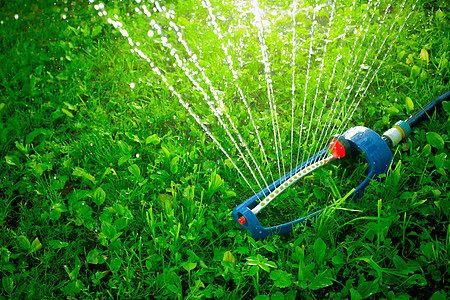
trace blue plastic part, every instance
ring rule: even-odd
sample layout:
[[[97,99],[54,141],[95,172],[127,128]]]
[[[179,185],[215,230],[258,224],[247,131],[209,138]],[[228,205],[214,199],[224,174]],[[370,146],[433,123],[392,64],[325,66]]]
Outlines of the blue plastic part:
[[[275,235],[286,233],[292,230],[296,224],[305,223],[309,225],[312,220],[323,212],[324,208],[306,216],[293,221],[279,225],[266,228],[262,226],[257,217],[251,210],[258,204],[258,202],[292,176],[302,169],[321,159],[327,154],[328,146],[323,149],[270,185],[248,199],[234,209],[232,213],[234,221],[240,225],[243,229],[251,231],[253,238],[260,239]],[[356,199],[362,195],[365,187],[369,184],[371,179],[378,179],[378,176],[387,172],[393,159],[392,153],[383,139],[374,131],[366,127],[358,126],[349,129],[342,135],[349,143],[352,148],[363,154],[369,166],[366,179],[346,198],[352,198]],[[243,224],[238,223],[241,217],[246,218]]]

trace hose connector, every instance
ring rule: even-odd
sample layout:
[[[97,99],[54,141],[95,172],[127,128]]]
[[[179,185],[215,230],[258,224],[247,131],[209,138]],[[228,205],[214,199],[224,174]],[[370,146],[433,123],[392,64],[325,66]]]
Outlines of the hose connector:
[[[411,129],[410,125],[406,122],[401,120],[396,123],[395,123],[393,127],[398,129],[402,134],[402,139],[404,139],[411,134]],[[397,128],[398,127],[400,128]]]
[[[411,133],[411,128],[409,124],[407,122],[403,121],[398,121],[398,122],[394,124],[394,126],[383,134],[383,138],[387,138],[391,143],[392,147],[397,145]]]

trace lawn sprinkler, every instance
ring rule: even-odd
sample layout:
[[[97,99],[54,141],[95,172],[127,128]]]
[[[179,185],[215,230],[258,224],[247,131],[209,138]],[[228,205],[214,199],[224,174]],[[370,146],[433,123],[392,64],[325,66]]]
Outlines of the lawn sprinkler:
[[[366,186],[373,180],[379,180],[379,175],[386,174],[392,163],[393,155],[389,147],[394,147],[411,133],[411,128],[428,115],[437,105],[450,98],[450,90],[427,104],[423,108],[405,121],[398,122],[381,136],[371,129],[362,126],[352,127],[340,135],[335,135],[327,146],[262,190],[249,198],[235,208],[232,213],[233,218],[242,228],[251,232],[253,238],[260,239],[289,232],[293,229],[296,224],[311,224],[312,220],[321,214],[326,208],[319,209],[313,213],[290,222],[266,228],[262,226],[256,215],[283,191],[301,178],[324,165],[334,160],[350,156],[358,152],[362,154],[368,165],[367,176],[359,185],[342,198],[338,200],[335,204],[347,199],[356,199],[362,195]]]

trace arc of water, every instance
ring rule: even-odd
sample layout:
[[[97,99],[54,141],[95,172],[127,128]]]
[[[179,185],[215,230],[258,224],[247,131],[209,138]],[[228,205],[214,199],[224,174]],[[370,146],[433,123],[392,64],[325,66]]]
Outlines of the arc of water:
[[[254,172],[238,144],[230,132],[227,125],[223,120],[215,105],[219,101],[217,93],[210,80],[204,73],[204,69],[199,65],[198,61],[193,53],[189,48],[174,23],[173,22],[168,24],[177,32],[178,40],[181,42],[195,66],[199,71],[204,81],[208,85],[216,103],[210,101],[210,98],[204,89],[200,85],[191,75],[183,62],[179,57],[178,54],[171,51],[170,53],[176,60],[179,65],[185,73],[185,74],[194,85],[204,96],[204,100],[208,105],[220,124],[224,129],[238,151],[240,156],[243,160],[256,182],[260,189],[262,189],[262,187]],[[233,129],[236,133],[241,143],[245,146],[246,150],[250,153],[247,146],[228,113],[225,110],[225,115],[229,121]],[[166,38],[162,36],[162,44],[169,49],[176,49],[171,46],[173,45],[168,44]],[[157,30],[160,27],[154,22],[150,22],[150,25]],[[254,163],[253,155],[251,156],[253,160]]]
[[[312,153],[316,153],[318,150],[323,148],[324,140],[326,138],[325,129],[329,125],[327,125],[331,116],[335,113],[336,107],[334,104],[336,98],[334,98],[332,102],[330,107],[332,112],[328,114],[321,131],[319,135],[318,141]],[[345,33],[337,38],[341,38],[339,49],[335,59],[332,73],[326,93],[323,107],[324,108],[327,101],[333,80],[336,72],[338,61],[342,58],[341,54],[343,42],[346,36],[346,31]],[[351,15],[347,21],[349,28],[352,20]],[[351,7],[355,7],[356,0],[354,0]],[[315,136],[319,127],[317,125],[315,134]],[[338,88],[340,88],[340,83]],[[311,152],[309,155],[310,156]]]
[[[328,157],[316,162],[316,161],[311,165],[303,169],[299,170],[295,174],[291,174],[289,179],[285,180],[281,185],[272,192],[265,198],[256,206],[251,211],[256,214],[261,210],[274,199],[278,195],[284,190],[301,178],[315,169],[324,165],[332,160],[333,156]],[[332,11],[332,15],[330,19],[330,24],[329,29],[327,33],[327,45],[329,41],[329,35],[332,21],[334,16]],[[325,47],[324,54],[322,60],[321,70],[320,75],[323,71],[323,67],[326,53],[326,45]],[[314,102],[314,106],[317,99],[317,92],[318,86],[316,92],[316,97]],[[321,74],[318,80],[318,84],[319,86]],[[333,4],[333,10],[334,8],[334,3]],[[311,114],[313,117],[314,113]]]
[[[310,41],[308,57],[308,63],[306,76],[305,87],[304,92],[305,90],[302,112],[302,116],[300,128],[299,132],[300,132],[298,143],[297,157],[296,161],[296,165],[300,164],[299,163],[299,159],[302,140],[302,136],[303,130],[304,120],[306,112],[307,92],[308,83],[309,79],[309,73],[311,66],[311,59],[312,49],[314,38],[314,31],[316,23],[315,17],[316,15],[316,9],[314,9],[313,12],[312,23],[310,31]]]
[[[387,6],[381,22],[379,22],[379,25],[375,34],[375,38],[373,38],[367,50],[364,55],[362,63],[359,69],[358,70],[356,77],[354,79],[350,89],[347,95],[346,101],[347,99],[348,101],[349,96],[353,90],[354,87],[361,74],[362,67],[365,63],[367,59],[369,53],[372,48],[375,41],[379,35],[379,32],[381,28],[385,21],[386,15],[387,17],[387,12],[392,4],[388,4]],[[371,17],[371,21],[372,20],[375,14],[375,12],[373,12]],[[366,75],[369,73],[367,70]],[[363,82],[364,84],[364,79]]]
[[[272,125],[275,143],[275,148],[277,157],[277,161],[279,173],[281,176],[280,156],[282,162],[283,174],[286,174],[285,170],[283,154],[281,142],[281,135],[279,130],[276,107],[276,104],[274,100],[273,93],[272,80],[270,74],[271,71],[268,58],[263,30],[263,26],[261,18],[259,5],[258,0],[252,0],[253,10],[256,19],[258,31],[258,36],[264,65],[266,82],[268,95],[269,104],[271,112],[272,120]]]
[[[349,65],[351,65],[350,69],[346,74],[345,71],[342,78],[345,78],[345,83],[344,81],[343,87],[340,91],[339,98],[342,97],[343,91],[345,88],[347,84],[347,82],[350,77],[350,75],[356,63],[360,53],[363,48],[362,46],[366,38],[366,31],[367,33],[369,27],[373,20],[374,15],[374,11],[370,16],[368,22],[367,28],[365,28],[366,20],[368,16],[369,12],[371,8],[372,1],[369,1],[366,12],[363,16],[363,21],[360,25],[359,28],[359,32],[362,33],[362,39],[358,48],[358,50],[354,56],[352,51],[351,53],[347,63]],[[358,42],[361,34],[358,34],[358,30],[356,33],[356,37],[354,41],[352,49],[355,49]],[[376,7],[379,5],[379,1],[375,2],[374,7]],[[353,58],[353,62],[351,64],[351,62]],[[347,71],[347,67],[346,65],[346,69]]]
[[[255,122],[248,103],[244,94],[238,83],[238,74],[234,67],[232,58],[228,51],[228,47],[225,43],[221,43],[221,48],[224,52],[229,68],[232,73],[233,79],[235,86],[238,91],[240,99],[244,104],[246,108],[250,118],[251,122],[256,134],[259,146],[263,154],[264,160],[268,161],[267,157],[266,152],[262,143],[259,132],[258,128],[255,124]],[[202,6],[207,9],[213,25],[217,36],[219,40],[223,40],[223,35],[220,28],[215,20],[215,17],[212,11],[211,3],[207,0],[202,1]],[[246,148],[264,183],[268,188],[268,184],[265,179],[258,164],[256,162],[253,156],[249,150],[244,142]],[[269,167],[269,172],[273,182],[274,178],[271,170]]]
[[[278,188],[267,197],[260,202],[256,207],[252,209],[252,212],[257,213],[266,205],[270,203],[276,196],[293,183],[302,177],[316,168],[319,167],[328,162],[333,158],[331,157],[327,157],[329,158],[324,159],[316,164],[313,164],[311,168],[309,167],[302,170],[301,170],[286,181]],[[321,72],[322,75],[323,67],[323,63],[325,56],[322,61]],[[325,46],[324,57],[326,52],[326,47]],[[331,17],[330,24],[332,21],[333,17]],[[328,37],[329,37],[329,30],[327,36]],[[317,96],[317,89],[316,91],[316,98]],[[318,85],[320,81],[320,77],[319,80]],[[327,39],[327,44],[328,42],[328,38]]]
[[[165,77],[159,69],[159,68],[154,66],[152,70],[161,77],[163,81],[172,93],[177,97],[179,102],[188,112],[196,121],[207,134],[230,161],[239,174],[243,179],[248,186],[249,186],[253,193],[255,193],[252,186],[242,172],[237,166],[235,162],[229,155],[225,150],[221,144],[206,127],[201,121],[199,116],[194,113],[188,104],[184,101],[179,93],[170,85]]]
[[[327,32],[325,36],[325,42],[319,76],[317,80],[317,82],[313,106],[309,123],[308,133],[306,138],[306,142],[308,142],[312,124],[313,122],[314,113],[316,105],[318,93],[319,91],[320,81],[322,77],[324,66],[326,55],[327,48],[329,41],[330,34],[332,22],[333,22],[335,10],[335,2],[334,0],[331,6],[331,15],[329,19],[329,22]],[[322,108],[319,115],[318,120],[320,122],[324,109],[326,103],[325,102],[322,104]],[[311,153],[312,147],[310,147],[307,157],[310,157]],[[319,126],[317,125],[316,124],[316,129],[313,137],[315,137]],[[305,158],[306,151],[304,151],[302,159],[303,162]]]
[[[191,61],[199,71],[204,82],[208,85],[211,92],[217,105],[219,101],[218,96],[218,92],[204,72],[204,68],[200,66],[195,54],[190,50],[177,25],[173,22],[169,20],[169,25],[176,33],[178,37],[178,41],[182,44],[189,56]],[[243,158],[244,162],[249,169],[260,188],[262,188],[252,169],[243,154],[240,148],[234,140],[226,125],[221,118],[219,113],[213,103],[209,102],[205,92],[199,85],[198,83],[186,73],[186,74],[191,81],[202,93],[206,98],[205,99],[219,122],[226,131],[240,155]],[[226,110],[225,111],[225,115],[232,127],[232,128],[237,135],[240,142],[245,148],[263,181],[266,186],[268,185],[261,171],[245,141]],[[223,36],[220,32],[220,29],[215,21],[215,17],[212,13],[211,6],[209,10],[211,20],[214,25],[214,32],[221,40]],[[171,50],[171,55],[177,60],[179,67],[184,65],[177,55],[173,52],[174,48],[163,39],[163,46],[165,46]],[[232,67],[232,61],[226,48],[224,50],[222,44],[222,48],[225,52],[227,56],[227,62],[231,64],[231,68],[237,78],[236,73]],[[159,26],[153,21],[149,24],[160,33]],[[142,5],[142,7],[149,18],[151,15],[146,5]],[[209,3],[205,1],[201,3],[207,6]],[[241,96],[243,96],[242,90],[238,86]],[[156,10],[162,11],[159,5]],[[248,105],[243,97],[245,105],[248,107]],[[188,72],[187,68],[182,70]],[[155,4],[159,3],[155,0]]]
[[[337,99],[342,97],[343,91],[346,85],[348,80],[357,60],[357,58],[362,48],[362,44],[366,38],[364,33],[362,41],[358,50],[354,57],[352,52],[350,56],[343,72],[337,88],[337,92],[332,101],[331,106],[331,113],[327,115],[327,118],[320,134],[319,142],[316,146],[314,152],[323,145],[324,139],[329,136],[328,131],[330,127],[336,113],[337,103],[336,104]],[[365,24],[370,8],[371,1],[370,0],[367,9],[363,17],[363,21],[360,27],[361,32],[368,30],[364,30]],[[359,39],[359,35],[357,35],[353,44],[352,49],[355,49]],[[370,18],[368,23],[372,23],[373,13],[371,18]],[[351,20],[349,18],[348,23],[350,29]],[[345,81],[341,90],[341,87],[345,77]],[[335,67],[338,59],[336,56]],[[355,7],[355,0],[352,7]],[[377,6],[378,2],[376,2],[374,6]],[[354,59],[352,64],[351,62],[353,57]],[[350,68],[347,67],[351,64]]]
[[[178,31],[178,29],[174,23],[169,24],[177,33],[178,39],[182,44],[185,48],[185,49],[191,57],[195,65],[199,71],[201,75],[203,80],[209,85],[210,90],[213,95],[217,105],[219,100],[217,91],[212,84],[209,78],[205,75],[204,70],[199,64],[197,60],[193,56],[193,52],[188,48],[186,41],[182,37],[182,33]],[[229,132],[226,125],[220,116],[220,114],[212,103],[210,106],[214,114],[218,119],[221,125],[224,127],[236,148],[255,179],[259,187],[262,188],[260,183],[253,171],[250,165],[244,156],[241,149],[235,141]],[[267,182],[266,182],[264,177],[263,177],[259,167],[249,149],[246,143],[242,137],[227,111],[225,110],[224,114],[228,120],[232,127],[232,128],[237,135],[240,142],[244,147],[263,180],[265,185],[268,186]],[[204,93],[203,89],[197,85],[195,86]]]
[[[294,122],[295,118],[294,114],[295,102],[295,92],[296,88],[295,81],[296,54],[296,12],[298,4],[298,0],[294,0],[293,4],[292,13],[293,29],[292,42],[293,45],[292,50],[292,82],[291,89],[292,93],[291,118],[291,140],[290,163],[290,170],[294,169],[293,168],[293,155],[294,127]]]
[[[256,214],[274,199],[280,193],[294,182],[308,173],[309,173],[310,169],[308,168],[296,174],[295,174],[293,178],[289,179],[278,187],[278,188],[262,201],[254,208],[251,210]],[[358,103],[355,106],[351,114],[352,116],[362,98],[367,91],[368,88],[372,82],[381,67],[382,63],[380,64],[372,76],[372,77],[366,86],[364,91],[360,98]],[[334,158],[332,156],[322,160],[317,160],[313,166],[311,171],[320,166],[324,164],[330,160]],[[370,69],[372,69],[374,64],[384,45],[389,35],[384,39],[384,40],[378,52],[376,57],[373,61]],[[383,61],[385,60],[390,51],[393,46],[393,43],[386,52],[382,60]],[[365,82],[369,72],[367,72],[363,82]],[[361,86],[356,93],[357,96],[360,92]],[[401,31],[404,25],[404,23],[399,30]],[[392,24],[390,30],[392,30],[394,24]],[[406,19],[410,18],[409,17],[410,13]],[[352,117],[350,116],[347,121]],[[398,33],[396,37],[398,37]]]
[[[152,68],[152,69],[162,80],[168,88],[172,93],[174,95],[178,98],[179,102],[188,112],[208,135],[219,148],[226,156],[230,160],[234,167],[242,177],[246,183],[254,193],[252,186],[233,160],[225,150],[219,141],[217,140],[203,123],[198,115],[194,113],[188,103],[183,100],[181,96],[168,81],[167,79],[161,71],[162,70],[154,65],[154,64],[146,54],[135,47],[135,53],[148,62]]]
[[[338,99],[342,99],[346,85],[352,71],[355,66],[358,56],[362,49],[362,44],[366,38],[366,34],[364,33],[362,37],[362,40],[355,55],[353,57],[353,52],[351,53],[338,86],[337,92],[332,101],[331,108],[332,113],[327,118],[328,123],[326,123],[321,132],[325,131],[324,138],[332,134],[336,126],[336,123],[332,124],[332,122],[336,115],[337,110],[336,110],[338,103],[336,103]],[[363,21],[359,28],[361,32],[367,32],[368,28],[364,30],[365,26],[365,22],[368,16],[369,11],[371,6],[372,1],[369,1],[366,12],[363,16]],[[359,40],[359,35],[357,35],[353,44],[352,49],[355,49],[357,44]],[[369,25],[372,22],[374,14],[372,13],[368,21]],[[327,133],[332,125],[332,129],[330,134]],[[343,102],[345,103],[348,99],[348,93],[346,98]],[[377,1],[374,6],[376,7],[380,2]],[[342,114],[342,110],[338,113],[338,117]],[[348,70],[348,65],[351,67]],[[344,81],[344,84],[341,83]],[[353,58],[353,62],[351,62]]]
[[[199,117],[192,110],[187,103],[183,101],[180,94],[176,92],[172,85],[170,85],[165,76],[161,72],[159,68],[154,66],[154,65],[146,54],[138,48],[141,43],[134,43],[126,30],[122,28],[123,24],[120,22],[115,22],[109,17],[107,21],[115,27],[119,27],[122,35],[128,38],[130,45],[134,46],[133,52],[151,64],[152,70],[160,77],[170,90],[179,100],[183,107],[187,109],[190,114],[213,141],[232,163],[238,172],[243,178],[246,183],[252,190],[254,192],[253,188],[236,164],[218,141],[201,121]],[[200,90],[204,96],[205,100],[221,123],[234,143],[236,143],[229,132],[226,125],[221,120],[220,116],[217,116],[209,98],[202,88],[200,87],[198,83],[191,75],[182,62],[177,54],[171,51],[171,55],[177,60],[178,64],[182,67],[185,72],[185,75],[189,78],[196,88]],[[162,39],[163,46],[171,48],[166,39]],[[160,32],[160,28],[153,22],[153,28]],[[248,168],[252,171],[241,152],[240,154],[246,163]],[[252,172],[254,179],[259,183]],[[240,150],[238,146],[236,145],[237,149]],[[263,188],[259,185],[261,189]]]
[[[352,117],[354,113],[359,105],[362,99],[366,93],[370,85],[373,81],[387,56],[392,48],[394,44],[395,43],[391,43],[391,44],[386,52],[379,65],[372,76],[369,82],[366,86],[363,92],[356,103],[348,118],[344,117],[345,123],[345,124],[344,128]],[[400,27],[399,30],[395,36],[394,41],[398,38],[399,34],[403,29],[406,23],[415,7],[415,3],[411,8],[411,12],[409,12],[403,23]],[[352,105],[356,98],[361,88],[360,88],[355,95],[354,100],[353,98]],[[400,12],[402,12],[404,7],[406,3],[406,0],[405,1],[402,6]],[[391,32],[393,28],[394,22],[389,29],[389,32]],[[386,41],[389,35],[388,35],[383,42],[383,46]],[[380,51],[376,54],[378,55]],[[371,67],[372,67],[374,62],[373,62]]]
[[[364,77],[363,82],[359,87],[354,96],[349,106],[349,110],[344,114],[343,120],[335,132],[341,132],[343,128],[347,125],[350,119],[353,115],[353,113],[349,113],[352,111],[352,106],[354,106],[353,112],[355,111],[361,100],[362,95],[357,102],[356,99],[358,96],[359,92],[363,90],[362,86],[366,80],[370,72],[368,71]],[[371,66],[369,68],[371,71],[375,62],[380,54],[383,47],[390,35],[387,34],[378,50],[376,55],[372,62]],[[368,50],[364,58],[363,63],[365,63],[365,59],[372,46],[375,38],[370,45]],[[381,61],[379,66],[374,73],[372,77],[373,79],[377,73],[383,62]],[[383,20],[379,25],[378,29],[375,36],[378,36],[379,30],[384,22],[385,17]],[[385,56],[386,58],[388,54],[393,45],[392,43],[386,52]],[[401,7],[400,14],[403,10],[407,0],[405,0]],[[395,23],[392,23],[390,28],[389,28],[388,32],[391,32],[393,27]],[[366,91],[370,85],[372,80],[367,84]],[[389,4],[385,12],[385,16],[390,6]],[[332,130],[333,133],[336,123]],[[404,25],[402,25],[401,30],[403,29]],[[342,113],[342,110],[339,115],[339,117]],[[347,95],[347,99],[349,98]],[[409,14],[408,17],[409,19]],[[356,105],[355,104],[356,101]]]

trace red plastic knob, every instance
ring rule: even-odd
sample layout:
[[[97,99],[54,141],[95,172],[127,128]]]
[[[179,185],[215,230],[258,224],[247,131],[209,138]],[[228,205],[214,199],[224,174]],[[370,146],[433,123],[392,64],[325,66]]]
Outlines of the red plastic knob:
[[[335,158],[341,158],[345,156],[346,152],[344,147],[341,143],[341,142],[336,139],[332,139],[330,142],[330,148],[332,153]]]

